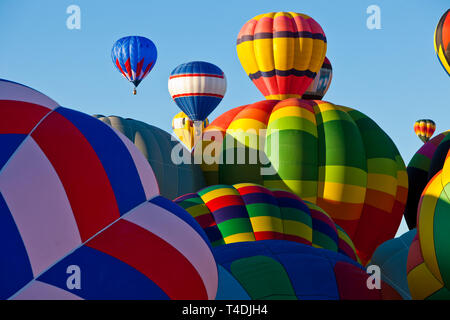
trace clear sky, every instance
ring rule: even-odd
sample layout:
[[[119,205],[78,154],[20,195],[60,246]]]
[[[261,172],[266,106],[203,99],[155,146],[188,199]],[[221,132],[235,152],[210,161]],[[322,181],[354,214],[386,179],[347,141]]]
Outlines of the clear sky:
[[[333,79],[325,100],[358,109],[376,121],[395,142],[406,164],[422,143],[415,135],[412,128],[418,118],[433,118],[437,125],[436,133],[450,129],[450,79],[440,65],[434,52],[433,41],[434,30],[441,16],[450,6],[449,0],[312,0],[308,1],[296,0],[211,0],[207,1],[143,0],[138,1],[108,0],[0,0],[0,77],[25,84],[43,92],[64,106],[79,110],[89,114],[117,115],[141,120],[171,132],[171,118],[179,111],[168,92],[167,81],[170,73],[178,64],[194,60],[209,61],[219,66],[226,73],[228,84],[227,92],[221,103],[208,119],[212,120],[230,108],[264,99],[245,74],[237,57],[235,46],[237,34],[244,23],[258,14],[274,11],[293,11],[308,14],[320,23],[327,37],[328,46],[327,55],[333,65]],[[140,35],[150,38],[157,45],[158,59],[154,68],[138,88],[138,95],[132,96],[132,87],[113,66],[110,56],[111,46],[119,38],[128,35]],[[81,29],[69,30],[66,25],[68,5],[79,5],[81,12]],[[366,11],[371,4],[381,8],[381,29],[369,30],[365,24],[369,15]],[[405,232],[407,227],[403,222],[398,234]]]

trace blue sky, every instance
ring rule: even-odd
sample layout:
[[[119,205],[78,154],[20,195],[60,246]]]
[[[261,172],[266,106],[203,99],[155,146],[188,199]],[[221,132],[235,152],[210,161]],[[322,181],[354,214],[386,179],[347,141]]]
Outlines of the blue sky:
[[[179,111],[168,92],[167,81],[170,73],[178,64],[193,60],[209,61],[220,66],[227,76],[228,88],[223,101],[210,116],[210,120],[233,107],[258,101],[264,98],[246,76],[237,57],[235,43],[238,32],[245,22],[258,14],[273,11],[293,11],[308,14],[321,24],[327,37],[328,47],[327,54],[333,66],[333,81],[324,100],[358,109],[372,118],[385,130],[397,145],[406,163],[421,145],[412,128],[414,121],[420,118],[430,118],[436,121],[437,133],[448,129],[450,124],[450,79],[438,63],[433,46],[433,32],[440,17],[449,7],[448,0],[423,1],[419,0],[341,0],[288,1],[284,0],[171,1],[65,0],[52,1],[0,0],[0,77],[25,84],[41,91],[65,106],[91,114],[117,115],[141,120],[171,132],[171,118]],[[154,68],[138,89],[138,95],[132,96],[132,87],[111,64],[110,51],[115,40],[125,35],[142,35],[153,40],[158,50],[158,59]],[[381,30],[370,30],[365,26],[368,15],[365,11],[369,5],[378,5],[381,10]],[[70,30],[66,27],[67,7],[74,4],[81,8],[81,30]],[[398,234],[405,232],[407,227],[403,222]]]

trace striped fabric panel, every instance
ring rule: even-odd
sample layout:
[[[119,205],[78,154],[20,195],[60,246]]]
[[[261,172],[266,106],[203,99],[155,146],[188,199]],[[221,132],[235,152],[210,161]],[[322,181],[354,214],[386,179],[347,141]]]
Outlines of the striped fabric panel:
[[[215,295],[217,287],[217,269],[210,267],[215,265],[214,259],[211,253],[211,248],[207,237],[203,230],[195,222],[189,214],[171,201],[161,197],[156,197],[127,215],[124,219],[137,225],[150,232],[164,241],[168,243],[189,262],[198,274],[202,281],[200,281],[205,286],[207,297],[212,300]],[[166,229],[169,224],[171,226],[170,230]]]
[[[0,79],[0,101],[12,101],[21,103],[26,104],[30,104],[40,106],[48,112],[57,108],[59,104],[45,95],[36,90],[18,83],[17,83],[3,79]],[[22,112],[22,119],[31,119],[33,118],[29,113]],[[9,113],[10,116],[13,116],[15,112],[13,113]],[[18,115],[20,110],[15,110]],[[36,113],[38,109],[32,111]],[[0,127],[3,128],[3,123]],[[30,109],[29,112],[32,112]]]
[[[316,75],[322,65],[326,50],[326,38],[319,24],[308,16],[290,12],[280,12],[261,15],[249,21],[243,26],[238,36],[237,45],[238,56],[247,74],[264,96],[268,99],[283,99],[295,97],[299,98],[306,90]]]
[[[23,241],[34,276],[38,275],[55,261],[83,242],[79,232],[80,226],[74,216],[74,212],[61,179],[52,163],[33,139],[27,139],[15,154],[14,159],[7,164],[0,173],[0,191],[9,209]],[[94,215],[88,218],[95,224],[96,220]],[[106,226],[102,224],[95,232]]]

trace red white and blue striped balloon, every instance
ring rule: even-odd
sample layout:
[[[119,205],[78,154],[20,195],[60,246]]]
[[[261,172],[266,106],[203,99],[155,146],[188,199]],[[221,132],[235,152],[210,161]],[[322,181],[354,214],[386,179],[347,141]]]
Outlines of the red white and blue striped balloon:
[[[147,76],[154,66],[157,59],[157,50],[155,44],[150,39],[139,36],[127,36],[116,41],[113,46],[111,53],[112,62],[119,72],[129,81],[133,83],[136,88],[143,79]]]
[[[226,91],[226,78],[222,70],[215,65],[207,62],[197,61],[181,64],[173,70],[169,78],[168,85],[169,92],[177,105],[192,121],[204,121],[213,110],[215,109],[222,99]]]
[[[48,97],[30,88],[10,81],[0,79],[0,299],[211,299],[215,297],[217,286],[217,269],[207,237],[188,213],[170,201],[160,196],[155,176],[148,162],[131,141],[119,132],[94,117],[63,107]],[[81,289],[68,286],[70,266],[78,266],[81,272]]]

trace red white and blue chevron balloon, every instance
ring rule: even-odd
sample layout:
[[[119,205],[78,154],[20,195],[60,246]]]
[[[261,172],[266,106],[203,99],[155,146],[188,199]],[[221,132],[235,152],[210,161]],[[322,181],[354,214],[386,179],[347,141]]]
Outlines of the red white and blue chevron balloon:
[[[204,121],[213,110],[215,109],[222,99],[226,91],[226,78],[222,70],[214,64],[200,61],[195,61],[187,63],[181,64],[173,70],[169,78],[168,85],[169,92],[177,105],[192,121]]]
[[[157,182],[151,166],[131,141],[119,132],[92,116],[63,107],[43,94],[20,84],[0,79],[0,299],[214,299],[217,288],[217,269],[206,234],[189,214],[171,201],[160,196]],[[80,278],[79,287],[71,276],[76,276],[77,270]]]

